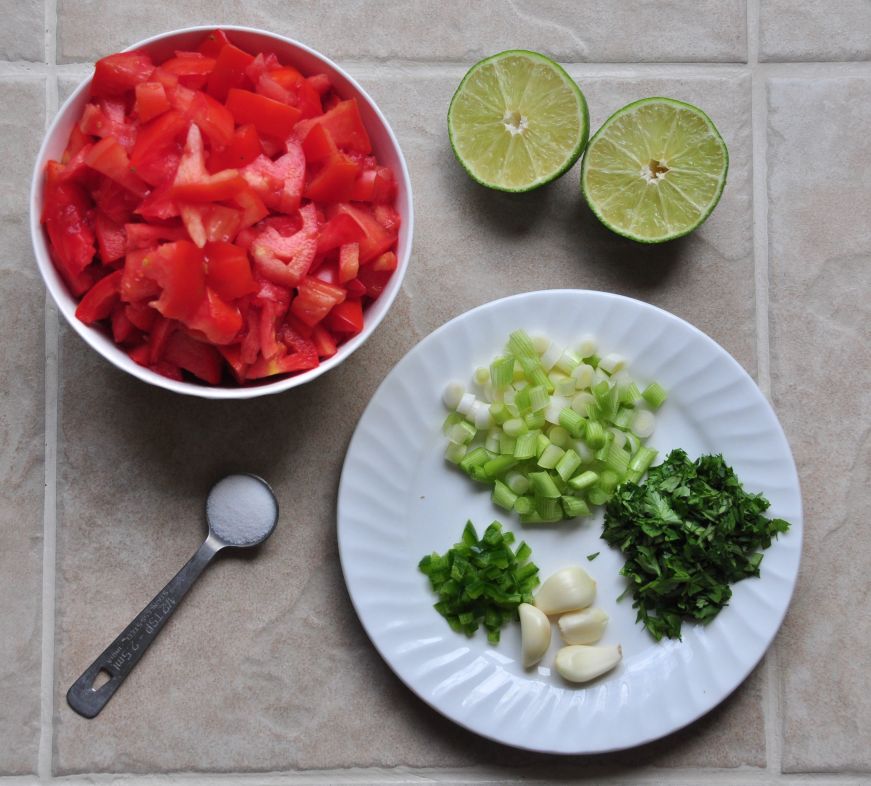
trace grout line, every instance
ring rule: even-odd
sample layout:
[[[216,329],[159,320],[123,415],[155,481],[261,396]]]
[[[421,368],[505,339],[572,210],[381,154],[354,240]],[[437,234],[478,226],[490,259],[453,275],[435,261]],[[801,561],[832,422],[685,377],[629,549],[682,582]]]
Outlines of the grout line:
[[[37,771],[40,782],[51,780],[53,759],[54,684],[55,648],[57,530],[57,457],[58,435],[59,361],[59,330],[58,315],[46,292],[44,321],[45,331],[45,423],[43,536],[41,662],[40,695],[40,732],[38,748]],[[58,108],[58,83],[55,65],[56,57],[57,0],[45,0],[45,123],[47,128]]]
[[[751,117],[752,139],[754,274],[756,311],[757,383],[766,397],[771,400],[770,345],[770,322],[768,243],[767,143],[767,75],[778,69],[759,68],[760,0],[747,0],[748,62],[751,73]],[[782,775],[783,757],[783,729],[778,636],[775,638],[765,656],[762,668],[763,686],[763,715],[767,773],[776,776]]]

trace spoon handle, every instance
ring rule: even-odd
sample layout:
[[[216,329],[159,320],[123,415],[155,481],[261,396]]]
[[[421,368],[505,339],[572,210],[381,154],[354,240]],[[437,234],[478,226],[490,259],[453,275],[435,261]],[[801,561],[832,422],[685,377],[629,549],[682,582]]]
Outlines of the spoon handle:
[[[210,535],[185,565],[74,683],[67,693],[67,702],[74,711],[87,718],[93,718],[102,710],[157,636],[184,596],[221,547]],[[107,681],[95,688],[95,682],[101,673],[108,677]]]

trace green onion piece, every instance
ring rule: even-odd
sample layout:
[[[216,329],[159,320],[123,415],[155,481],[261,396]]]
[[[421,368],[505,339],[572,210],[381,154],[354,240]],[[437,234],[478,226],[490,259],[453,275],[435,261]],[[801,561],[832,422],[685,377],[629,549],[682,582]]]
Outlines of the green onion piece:
[[[516,441],[515,438],[508,436],[502,431],[499,436],[499,453],[503,455],[514,455]]]
[[[642,398],[642,394],[636,383],[633,381],[626,385],[622,386],[619,391],[619,395],[620,403],[625,405],[632,406]]]
[[[515,470],[511,470],[506,473],[505,480],[506,485],[516,494],[521,495],[526,493],[530,487],[530,481],[525,475]]]
[[[616,488],[620,481],[620,476],[612,470],[606,469],[600,473],[598,488],[610,495]]]
[[[520,362],[527,379],[531,386],[543,386],[549,394],[554,391],[554,385],[543,368],[537,360],[533,362],[532,360],[521,359]]]
[[[523,515],[527,515],[533,512],[535,508],[533,498],[529,496],[517,496],[515,500],[514,507],[515,512],[522,516]]]
[[[488,431],[488,433],[483,446],[489,451],[493,453],[500,453],[500,436],[502,432],[498,429],[493,428]]]
[[[658,454],[656,450],[642,445],[631,458],[625,480],[635,483],[637,483],[648,469]]]
[[[480,367],[475,370],[474,377],[475,382],[479,385],[486,385],[491,379],[491,377],[489,369],[485,367]]]
[[[513,510],[515,501],[519,496],[510,490],[507,485],[496,479],[491,496],[492,502],[498,506],[508,510]]]
[[[566,449],[572,445],[571,435],[562,426],[550,426],[546,434],[552,443],[564,449]]]
[[[568,481],[576,470],[581,466],[581,459],[577,452],[569,447],[564,453],[555,466],[556,471],[563,481]]]
[[[613,419],[614,426],[622,430],[630,429],[634,413],[633,409],[624,407],[620,407]]]
[[[548,438],[542,433],[538,433],[537,437],[536,448],[536,458],[540,457],[542,454],[551,444]]]
[[[483,466],[484,471],[488,478],[493,479],[498,478],[517,465],[517,460],[513,456],[505,455],[500,455],[488,461]]]
[[[506,405],[503,401],[496,401],[490,405],[489,410],[494,423],[498,425],[504,424],[511,416],[511,415]]]
[[[528,389],[530,408],[533,412],[538,412],[545,409],[549,402],[549,397],[547,390],[544,386],[537,385]]]
[[[549,498],[556,499],[560,497],[560,492],[551,476],[546,471],[534,471],[529,473],[529,478],[536,496],[542,498]]]
[[[592,561],[596,559],[599,556],[600,552],[597,552],[590,554],[586,557],[588,561]]]
[[[657,383],[653,382],[643,391],[642,396],[649,406],[654,410],[658,409],[665,401],[667,397],[666,391]]]
[[[575,490],[582,490],[590,487],[597,483],[599,479],[598,473],[589,470],[584,472],[576,477],[572,478],[568,481],[568,485]]]
[[[530,412],[525,415],[523,419],[529,429],[540,429],[545,426],[546,422],[543,412]]]
[[[467,421],[464,420],[451,426],[448,436],[449,441],[458,444],[466,444],[474,438],[477,432],[474,426]]]
[[[471,472],[474,467],[484,465],[492,456],[482,447],[477,447],[466,455],[459,464],[460,468],[467,474]]]
[[[594,368],[598,368],[601,359],[598,355],[594,354],[584,358],[584,362]]]
[[[559,415],[559,423],[573,438],[577,439],[581,437],[584,431],[585,422],[582,416],[570,407],[563,408]]]
[[[565,451],[557,446],[549,443],[548,445],[539,457],[537,462],[539,466],[545,469],[552,469],[556,467],[558,463],[565,455]]]
[[[538,513],[534,509],[530,513],[526,514],[521,514],[520,517],[521,524],[534,524],[543,523],[543,520]]]
[[[624,449],[613,442],[610,446],[605,461],[606,466],[620,477],[624,477],[629,467],[630,456]]]
[[[514,403],[520,412],[525,413],[531,410],[531,398],[529,385],[517,390],[515,397]]]
[[[508,344],[508,350],[514,355],[519,358],[533,358],[537,360],[538,356],[533,341],[524,330],[519,329],[512,332],[509,337]]]
[[[536,451],[538,435],[538,431],[529,431],[517,437],[513,454],[516,459],[529,459],[536,457]]]
[[[601,448],[605,443],[605,432],[601,423],[597,421],[591,420],[586,422],[585,433],[584,440],[589,447],[594,449]]]
[[[597,460],[603,462],[606,460],[609,450],[614,438],[610,431],[606,431],[604,435],[605,440],[602,446],[596,451],[595,456]]]
[[[577,389],[575,379],[571,377],[563,377],[554,383],[554,394],[558,396],[570,397],[574,395]]]
[[[559,499],[541,497],[536,500],[536,510],[542,522],[553,522],[560,521],[563,517],[563,510]]]
[[[563,495],[560,500],[564,513],[567,518],[575,518],[581,516],[585,516],[590,514],[590,510],[586,501],[580,497],[569,495]]]
[[[445,419],[442,426],[442,430],[443,434],[448,435],[453,426],[464,421],[464,417],[456,412],[450,412]]]
[[[597,505],[602,505],[609,500],[610,494],[597,487],[593,487],[588,493],[588,499],[590,504]]]
[[[525,422],[519,418],[513,418],[504,422],[502,427],[505,434],[512,437],[518,437],[528,431],[528,428]]]
[[[566,374],[570,375],[575,368],[580,364],[581,358],[574,352],[567,349],[557,361],[555,367]]]
[[[445,450],[445,459],[454,464],[459,464],[466,455],[468,449],[466,445],[457,444],[452,442],[449,442]]]

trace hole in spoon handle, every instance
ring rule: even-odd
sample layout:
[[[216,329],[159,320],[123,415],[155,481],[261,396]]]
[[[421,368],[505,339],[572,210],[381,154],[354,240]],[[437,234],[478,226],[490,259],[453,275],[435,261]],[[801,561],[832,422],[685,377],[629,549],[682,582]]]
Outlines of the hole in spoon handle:
[[[67,693],[67,701],[71,708],[84,717],[93,718],[102,710],[147,650],[194,582],[218,550],[212,540],[206,540],[187,563],[71,686]],[[101,672],[105,672],[106,681],[99,680]]]

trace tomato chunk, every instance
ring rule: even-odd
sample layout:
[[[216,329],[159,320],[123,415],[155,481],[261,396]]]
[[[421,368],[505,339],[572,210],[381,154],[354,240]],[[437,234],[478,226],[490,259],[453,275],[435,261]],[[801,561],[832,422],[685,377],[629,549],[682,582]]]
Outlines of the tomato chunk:
[[[211,384],[217,384],[221,378],[221,356],[214,347],[195,339],[183,330],[172,332],[167,341],[163,355],[167,361],[189,372],[202,380]]]
[[[294,126],[301,116],[300,110],[290,106],[250,91],[237,88],[229,88],[226,105],[238,124],[252,123],[259,132],[283,140],[289,136]]]
[[[313,277],[307,277],[299,286],[297,297],[292,301],[291,308],[294,315],[306,324],[312,326],[321,321],[330,311],[334,306],[344,301],[347,294],[343,288],[329,284]]]
[[[149,193],[148,185],[133,171],[127,153],[114,137],[110,136],[95,144],[88,152],[84,159],[86,164],[97,171],[113,180],[121,186],[137,196],[144,197]]]
[[[58,260],[68,274],[74,276],[82,272],[91,262],[96,252],[94,232],[90,225],[88,199],[82,189],[74,183],[62,183],[59,179],[63,169],[61,165],[54,162],[49,162],[46,171],[46,182],[42,220]]]
[[[227,42],[220,50],[217,56],[214,68],[209,77],[207,88],[208,93],[219,101],[226,101],[230,88],[240,88],[250,84],[246,72],[247,67],[255,60],[254,56]]]
[[[120,286],[122,271],[118,270],[112,273],[98,281],[85,295],[79,303],[76,310],[76,317],[85,323],[90,324],[109,317],[114,307],[120,300]]]
[[[129,90],[150,77],[154,70],[154,66],[150,58],[147,54],[139,52],[127,52],[110,55],[97,61],[90,88],[92,96],[113,97],[122,96]]]
[[[135,92],[135,110],[141,122],[145,123],[170,109],[170,104],[167,98],[164,86],[158,82],[144,82],[136,85]]]
[[[212,288],[223,298],[227,300],[234,300],[252,294],[258,290],[258,286],[252,274],[251,265],[246,253],[236,245],[228,242],[210,242],[204,248],[204,253],[206,264],[206,278],[208,285]]]
[[[353,98],[341,102],[321,116],[299,122],[298,135],[304,140],[312,128],[319,125],[329,132],[334,142],[341,148],[345,148],[352,151],[367,154],[372,151],[371,143],[360,114],[357,100]]]
[[[143,262],[143,275],[157,282],[161,290],[160,298],[154,303],[154,307],[165,317],[184,321],[193,315],[205,296],[205,276],[203,255],[191,241],[181,240],[174,243],[167,243],[150,253]]]
[[[362,331],[364,324],[362,306],[360,300],[346,300],[334,306],[329,313],[328,320],[328,325],[333,332],[342,334],[355,335]]]

